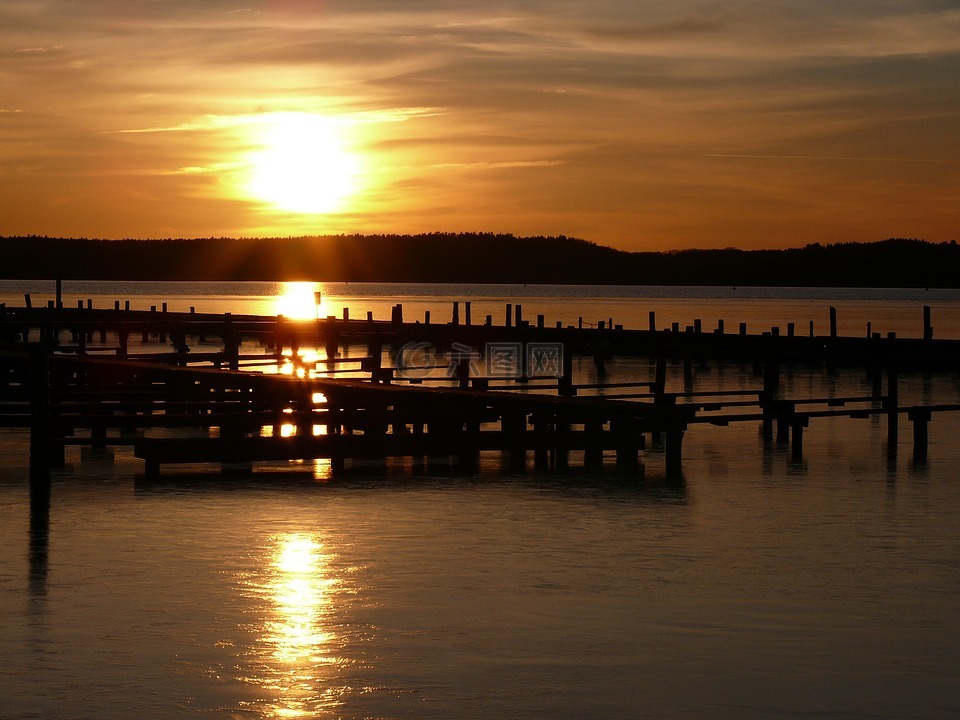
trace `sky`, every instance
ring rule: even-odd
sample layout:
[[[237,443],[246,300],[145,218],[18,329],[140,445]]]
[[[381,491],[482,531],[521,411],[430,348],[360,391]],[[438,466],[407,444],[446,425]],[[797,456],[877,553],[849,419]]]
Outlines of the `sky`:
[[[483,231],[524,235],[568,235],[627,250],[665,250],[698,247],[782,247],[903,237],[949,242],[960,234],[960,2],[932,0],[733,0],[712,2],[627,0],[487,0],[483,3],[419,0],[1,0],[0,16],[0,235],[141,238]]]

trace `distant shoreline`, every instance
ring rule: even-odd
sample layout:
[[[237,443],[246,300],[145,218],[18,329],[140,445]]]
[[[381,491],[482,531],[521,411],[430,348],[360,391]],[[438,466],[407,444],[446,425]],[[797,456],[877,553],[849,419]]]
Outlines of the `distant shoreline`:
[[[103,240],[25,236],[0,238],[0,276],[7,279],[210,281],[280,281],[303,280],[344,282],[472,283],[687,286],[902,288],[960,288],[960,247],[956,242],[934,243],[912,239],[892,239],[871,243],[845,243],[776,250],[702,249],[664,252],[626,252],[569,237],[524,237],[487,233],[434,233],[418,235],[347,235],[288,238],[213,238],[146,240]]]

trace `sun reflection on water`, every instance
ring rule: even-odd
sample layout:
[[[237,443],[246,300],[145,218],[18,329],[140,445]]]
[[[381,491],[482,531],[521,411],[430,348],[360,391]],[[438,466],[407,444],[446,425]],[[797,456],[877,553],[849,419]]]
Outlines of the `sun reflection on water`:
[[[250,654],[253,667],[245,679],[261,689],[261,700],[250,703],[247,709],[262,712],[263,716],[277,718],[332,717],[341,703],[342,690],[335,681],[338,669],[347,662],[340,655],[341,641],[330,618],[335,611],[340,582],[330,567],[332,556],[314,535],[303,533],[282,533],[273,538],[267,550],[265,576],[250,584],[262,601],[263,620],[251,628],[257,637]]]

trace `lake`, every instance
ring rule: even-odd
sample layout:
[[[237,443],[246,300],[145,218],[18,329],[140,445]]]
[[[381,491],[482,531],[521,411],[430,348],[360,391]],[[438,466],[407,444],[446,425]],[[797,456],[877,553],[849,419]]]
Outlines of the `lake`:
[[[67,449],[67,467],[54,473],[50,508],[30,507],[27,434],[0,428],[0,718],[779,718],[788,717],[949,718],[960,714],[960,481],[960,417],[942,412],[930,424],[929,461],[915,464],[905,417],[895,459],[887,454],[885,419],[815,418],[804,436],[804,462],[790,463],[788,448],[763,443],[755,423],[693,427],[684,441],[683,485],[664,482],[662,453],[645,450],[640,474],[604,469],[511,473],[497,454],[484,453],[479,468],[466,474],[445,462],[420,467],[406,461],[353,465],[336,481],[314,464],[257,468],[253,474],[224,477],[215,472],[173,472],[150,484],[129,449]],[[408,319],[430,311],[434,322],[447,322],[453,301],[470,301],[475,319],[490,314],[502,323],[505,303],[522,304],[526,318],[645,327],[652,309],[660,326],[746,322],[755,331],[790,322],[825,330],[830,305],[838,309],[841,334],[860,335],[867,329],[919,337],[924,304],[931,307],[936,337],[960,337],[960,292],[899,290],[350,285],[308,286],[323,295],[319,313],[384,318],[400,302]],[[140,310],[167,302],[170,310],[277,314],[289,288],[276,284],[64,283],[64,300],[110,307],[119,299]],[[789,396],[861,394],[868,383],[862,372],[794,369],[783,374]],[[957,374],[904,374],[902,401],[960,403]],[[697,385],[736,390],[757,384],[749,367],[717,365],[698,369]],[[0,302],[21,305],[27,292],[36,306],[55,296],[52,282],[0,282]],[[650,371],[645,360],[613,358],[607,380],[630,379]],[[574,368],[582,381],[595,371],[586,359]]]

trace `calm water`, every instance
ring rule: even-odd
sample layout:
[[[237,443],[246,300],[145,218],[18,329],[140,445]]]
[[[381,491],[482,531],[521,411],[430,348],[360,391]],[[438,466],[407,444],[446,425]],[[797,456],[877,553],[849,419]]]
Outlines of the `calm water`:
[[[944,413],[931,423],[930,462],[917,466],[910,458],[910,426],[903,421],[898,459],[887,461],[884,420],[815,419],[806,434],[804,464],[790,465],[787,447],[764,447],[753,424],[692,428],[685,441],[683,488],[664,485],[662,454],[653,447],[644,454],[644,474],[624,476],[613,471],[509,475],[497,454],[484,455],[479,472],[465,477],[446,464],[350,467],[345,478],[329,482],[324,464],[257,469],[255,474],[222,480],[216,473],[172,472],[160,484],[144,485],[141,464],[124,448],[99,453],[70,447],[67,468],[55,475],[50,512],[30,508],[25,433],[0,429],[0,718],[705,718],[947,718],[960,716],[960,477],[959,419]],[[561,306],[616,313],[644,328],[652,303],[663,320],[688,323],[710,308],[729,322],[770,323],[770,309],[808,322],[807,308],[836,305],[852,327],[887,317],[919,332],[922,304],[933,305],[935,329],[956,323],[956,297],[874,297],[865,291],[745,299],[696,295],[598,298],[594,288],[523,296],[521,303],[558,320]],[[218,309],[236,299],[258,308],[280,294],[273,289],[191,288],[179,297],[115,287],[79,290],[83,298],[130,298],[135,308],[161,301]],[[351,314],[401,301],[441,315],[463,290],[364,294],[351,285],[335,299],[354,298]],[[857,373],[797,372],[784,379],[789,394],[861,393],[866,381]],[[904,398],[960,403],[957,376],[903,377]],[[697,385],[738,389],[756,383],[748,370],[732,366],[703,369]],[[641,361],[613,360],[610,380],[648,372]],[[519,295],[473,294],[497,309]],[[10,294],[50,292],[5,285]],[[845,301],[870,311],[856,316]]]

